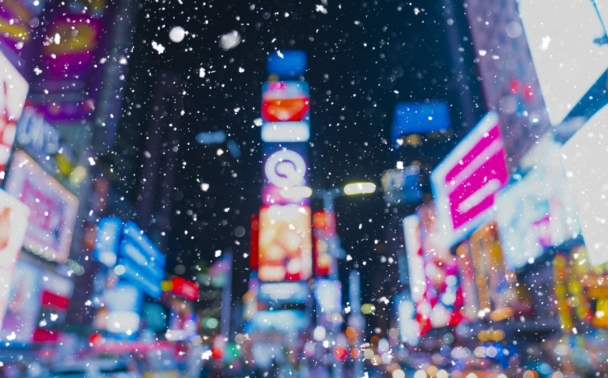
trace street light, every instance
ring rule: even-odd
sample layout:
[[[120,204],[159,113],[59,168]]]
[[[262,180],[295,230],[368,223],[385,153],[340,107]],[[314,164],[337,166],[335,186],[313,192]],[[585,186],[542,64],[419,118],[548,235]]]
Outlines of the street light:
[[[376,189],[376,184],[369,182],[360,182],[356,183],[352,183],[348,184],[344,187],[344,194],[349,195],[365,194],[369,194],[374,193]]]

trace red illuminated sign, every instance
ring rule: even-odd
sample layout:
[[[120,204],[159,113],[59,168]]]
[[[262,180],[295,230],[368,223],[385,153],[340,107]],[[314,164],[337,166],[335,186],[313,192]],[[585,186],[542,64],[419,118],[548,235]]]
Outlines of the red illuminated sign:
[[[503,140],[496,112],[489,112],[480,122],[460,143],[433,172],[431,176],[434,194],[438,205],[437,210],[440,223],[445,227],[446,243],[452,245],[461,237],[481,224],[485,216],[494,206],[495,196],[499,190],[505,186],[509,178]]]
[[[174,277],[171,282],[172,282],[172,292],[177,295],[181,296],[189,300],[194,301],[198,299],[199,293],[199,286],[195,283],[187,280],[181,277]]]

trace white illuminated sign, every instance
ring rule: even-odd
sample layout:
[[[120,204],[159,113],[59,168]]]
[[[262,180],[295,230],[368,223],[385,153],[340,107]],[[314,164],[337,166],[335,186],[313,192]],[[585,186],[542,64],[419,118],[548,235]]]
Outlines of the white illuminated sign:
[[[284,149],[276,152],[267,159],[264,169],[266,177],[273,185],[280,187],[286,187],[299,186],[305,184],[305,178],[307,166],[305,160],[297,153],[291,150]]]
[[[590,0],[556,2],[552,0],[519,0],[519,9],[548,112],[552,125],[558,125],[606,70],[608,66],[608,44],[600,45],[599,40],[604,34],[599,16]],[[597,1],[599,13],[604,15],[608,14],[608,4],[604,1]]]
[[[605,166],[608,159],[608,151],[606,147],[608,140],[608,106],[604,106],[601,110],[592,117],[562,148],[562,158],[571,190],[575,197],[578,209],[578,215],[583,236],[588,252],[590,263],[594,266],[608,262],[608,201],[605,196],[608,189],[608,171]]]
[[[308,122],[299,121],[295,122],[272,122],[264,123],[262,127],[262,140],[267,143],[280,142],[305,142],[309,140],[310,136],[310,128]]]

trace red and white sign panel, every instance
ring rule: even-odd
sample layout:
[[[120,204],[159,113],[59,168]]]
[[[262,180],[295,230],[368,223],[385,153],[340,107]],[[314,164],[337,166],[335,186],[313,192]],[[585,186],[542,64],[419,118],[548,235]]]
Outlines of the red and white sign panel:
[[[4,178],[6,165],[9,159],[16,132],[16,125],[21,115],[28,91],[28,83],[6,57],[5,55],[0,52],[0,183]]]
[[[0,191],[0,327],[7,307],[9,294],[11,287],[11,279],[14,267],[21,249],[28,222],[29,211],[27,207],[12,196],[1,190]]]
[[[431,174],[431,180],[437,205],[437,213],[440,223],[444,228],[445,243],[450,246],[481,224],[485,217],[494,205],[496,193],[505,186],[509,178],[503,140],[501,133],[497,112],[491,111],[479,123],[457,146]]]
[[[54,178],[46,172],[26,154],[22,151],[17,151],[14,155],[7,180],[6,189],[8,193],[20,199],[31,210],[28,227],[23,245],[29,250],[45,258],[61,263],[65,263],[69,255],[73,231],[76,219],[78,206],[78,199]]]

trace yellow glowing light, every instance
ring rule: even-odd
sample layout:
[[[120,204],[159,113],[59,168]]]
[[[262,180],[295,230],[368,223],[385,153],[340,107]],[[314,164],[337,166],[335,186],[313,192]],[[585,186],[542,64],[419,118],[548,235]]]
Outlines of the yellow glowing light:
[[[281,195],[283,198],[292,199],[308,198],[312,196],[312,189],[308,187],[305,187],[297,186],[295,187],[287,187],[281,190]]]
[[[449,378],[449,375],[447,371],[443,369],[440,369],[436,374],[436,378]]]
[[[348,184],[344,187],[344,192],[346,195],[369,194],[374,193],[376,189],[376,184],[369,182],[361,182]]]
[[[405,378],[406,376],[403,370],[399,369],[393,371],[392,376],[394,378]]]
[[[361,307],[361,312],[366,315],[372,314],[375,310],[375,306],[372,304],[366,303],[368,304],[363,304]]]
[[[371,359],[374,355],[374,351],[371,349],[365,349],[363,354],[366,359]]]
[[[415,375],[414,373],[414,378],[427,378],[427,375],[425,371],[421,369],[421,370],[416,371]]]

